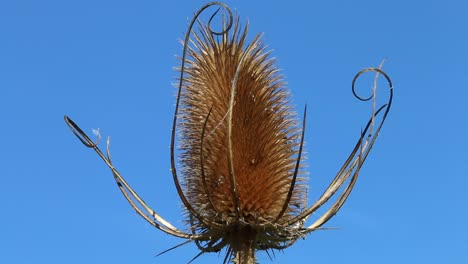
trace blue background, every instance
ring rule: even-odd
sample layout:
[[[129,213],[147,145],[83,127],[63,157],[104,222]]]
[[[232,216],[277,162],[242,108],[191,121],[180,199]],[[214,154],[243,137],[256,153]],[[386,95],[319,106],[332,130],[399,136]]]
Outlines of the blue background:
[[[63,122],[63,114],[70,115],[87,133],[99,127],[104,137],[111,136],[114,164],[146,201],[176,226],[183,228],[181,208],[169,171],[169,152],[170,128],[175,99],[173,85],[182,49],[177,39],[182,39],[193,13],[206,2],[198,1],[19,1],[0,1],[0,176],[1,182],[0,263],[186,263],[199,251],[191,244],[155,258],[156,254],[183,241],[168,236],[150,226],[134,213],[119,192],[108,169],[91,150],[82,146]],[[313,233],[270,261],[264,253],[259,254],[260,263],[468,263],[468,216],[466,192],[468,185],[468,90],[466,86],[468,70],[468,5],[466,1],[360,1],[227,1],[232,9],[240,14],[242,21],[250,20],[250,39],[258,32],[265,32],[264,41],[271,48],[292,93],[294,103],[300,112],[306,102],[309,106],[306,139],[310,203],[333,177],[351,149],[369,115],[370,105],[357,101],[351,94],[350,83],[355,73],[365,67],[378,66],[382,59],[387,58],[384,69],[394,80],[395,94],[393,109],[349,199],[339,213],[326,226],[340,229]],[[194,263],[221,263],[225,255],[206,254]],[[383,100],[388,93],[382,81],[378,97]],[[362,86],[362,93],[368,92],[369,83]]]

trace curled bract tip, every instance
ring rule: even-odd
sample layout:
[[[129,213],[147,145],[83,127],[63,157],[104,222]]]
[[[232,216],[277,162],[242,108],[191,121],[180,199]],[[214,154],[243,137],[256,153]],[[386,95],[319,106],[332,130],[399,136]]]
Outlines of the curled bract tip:
[[[214,5],[217,5],[222,6],[216,10],[211,16],[208,22],[208,29],[212,35],[223,35],[227,33],[231,28],[233,24],[233,15],[231,10],[226,4],[219,2],[211,2],[213,3],[209,3],[203,7],[202,7],[201,11],[202,11],[207,8]],[[222,31],[218,32],[212,29],[211,23],[214,18],[218,13],[221,9],[221,8],[225,9],[228,12],[229,16],[229,20],[226,26]]]
[[[358,72],[354,77],[352,81],[352,91],[354,96],[358,99],[362,101],[367,101],[371,100],[374,96],[374,92],[368,97],[363,97],[357,94],[355,87],[356,82],[362,74],[369,72],[376,72],[377,74],[381,74],[387,80],[391,94],[392,94],[393,90],[393,85],[391,80],[389,76],[382,69],[373,67],[369,67],[371,68],[365,68]],[[390,103],[392,98],[393,97],[390,97]]]

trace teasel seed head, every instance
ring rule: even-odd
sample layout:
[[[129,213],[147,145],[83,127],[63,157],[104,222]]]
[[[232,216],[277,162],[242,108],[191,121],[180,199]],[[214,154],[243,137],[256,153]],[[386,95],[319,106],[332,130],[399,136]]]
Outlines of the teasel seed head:
[[[183,203],[190,227],[188,232],[178,229],[149,207],[112,164],[110,152],[110,138],[107,139],[105,155],[98,146],[100,134],[95,142],[68,116],[63,117],[72,131],[85,146],[94,150],[110,169],[119,189],[132,208],[151,225],[167,234],[187,240],[159,254],[164,253],[191,242],[201,250],[189,263],[204,253],[226,250],[224,262],[231,261],[237,264],[255,264],[255,251],[282,250],[294,244],[297,239],[317,230],[328,229],[321,227],[338,212],[349,196],[356,182],[360,171],[387,117],[393,101],[393,85],[391,79],[381,68],[364,68],[355,75],[351,83],[353,95],[361,101],[372,101],[372,113],[348,157],[332,181],[316,201],[306,208],[307,198],[302,159],[306,114],[305,107],[301,130],[296,122],[297,114],[293,111],[287,89],[259,34],[247,44],[247,25],[242,30],[238,17],[235,21],[231,11],[225,3],[211,2],[202,7],[194,16],[185,37],[175,111],[171,133],[171,172],[177,192]],[[369,72],[375,73],[372,95],[364,98],[356,92],[355,85],[360,76]],[[382,75],[387,81],[389,89],[388,101],[377,108],[377,78]],[[229,13],[229,22],[223,21],[223,32],[214,32],[211,27],[212,18],[222,9]],[[199,32],[194,32],[193,27],[202,12],[212,6],[219,6],[218,11],[214,12],[207,25],[199,24]],[[333,196],[337,197],[330,207],[308,226],[304,225],[308,218],[326,203],[330,201]],[[179,155],[182,171],[181,182],[178,177],[175,154],[175,143],[177,136],[180,142]]]
[[[192,227],[203,229],[213,228],[212,222],[224,227],[232,223],[242,222],[254,230],[279,220],[286,220],[306,206],[306,187],[302,184],[304,177],[297,177],[295,187],[287,201],[295,170],[299,149],[301,133],[282,76],[261,40],[261,35],[257,35],[251,42],[247,43],[248,24],[242,28],[237,17],[232,29],[219,36],[215,35],[207,25],[200,24],[198,32],[192,32],[191,44],[188,48],[178,118],[178,126],[180,133],[180,158],[182,169],[182,181],[188,201],[204,220],[203,223],[189,216]]]

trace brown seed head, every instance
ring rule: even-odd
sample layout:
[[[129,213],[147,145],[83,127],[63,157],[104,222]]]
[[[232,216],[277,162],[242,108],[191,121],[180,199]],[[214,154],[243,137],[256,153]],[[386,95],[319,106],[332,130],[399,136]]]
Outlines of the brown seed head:
[[[280,213],[286,201],[293,177],[298,151],[300,135],[296,120],[296,113],[291,109],[288,92],[273,60],[257,35],[250,43],[246,43],[248,25],[241,29],[238,18],[233,25],[233,29],[220,36],[213,35],[208,26],[200,25],[199,33],[193,33],[186,62],[178,124],[180,131],[182,177],[188,201],[209,222],[226,224],[241,220],[252,225],[273,222]],[[293,192],[285,213],[279,220],[289,219],[294,211],[305,206],[306,188],[298,183]],[[232,153],[232,169],[234,181],[230,173],[229,153]],[[229,118],[233,121],[229,132]],[[233,146],[229,148],[229,134]],[[236,211],[236,203],[240,207]]]

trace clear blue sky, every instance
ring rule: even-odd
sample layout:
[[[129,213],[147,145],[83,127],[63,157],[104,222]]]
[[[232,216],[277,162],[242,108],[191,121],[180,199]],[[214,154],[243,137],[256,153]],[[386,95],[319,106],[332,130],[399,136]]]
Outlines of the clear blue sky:
[[[180,205],[169,171],[169,146],[171,121],[175,99],[173,86],[181,48],[178,39],[182,37],[193,14],[205,1],[19,1],[0,1],[0,117],[2,142],[0,146],[1,207],[0,228],[0,263],[149,263],[185,263],[197,253],[195,245],[188,245],[159,257],[154,255],[182,241],[168,236],[153,228],[136,215],[120,194],[106,166],[92,151],[83,147],[64,124],[63,115],[68,114],[88,133],[99,127],[103,136],[111,135],[114,164],[150,205],[177,226],[183,227]],[[283,252],[278,252],[272,262],[263,254],[258,255],[261,263],[461,263],[468,263],[468,214],[466,192],[468,185],[468,49],[468,5],[466,1],[399,1],[286,1],[227,1],[231,8],[250,21],[250,36],[265,31],[264,41],[273,49],[299,111],[307,101],[309,107],[306,137],[311,202],[339,168],[363,127],[370,106],[353,98],[350,88],[352,76],[363,67],[377,66],[383,58],[388,58],[384,68],[394,81],[395,93],[393,109],[349,199],[337,216],[326,225],[341,229],[313,233]],[[201,257],[196,263],[221,263],[222,257],[212,254]],[[386,92],[382,83],[382,99]]]

